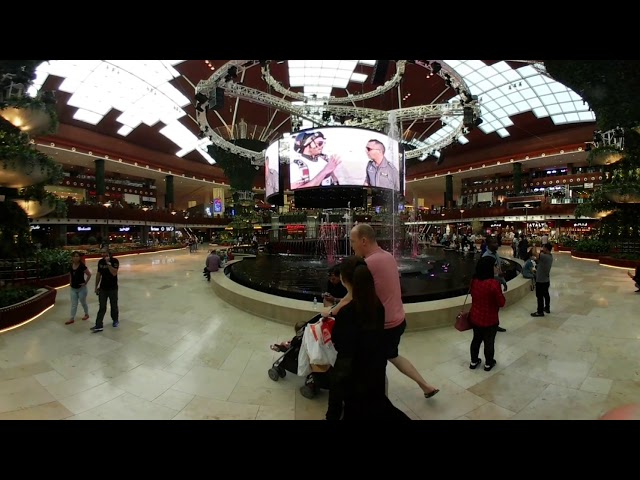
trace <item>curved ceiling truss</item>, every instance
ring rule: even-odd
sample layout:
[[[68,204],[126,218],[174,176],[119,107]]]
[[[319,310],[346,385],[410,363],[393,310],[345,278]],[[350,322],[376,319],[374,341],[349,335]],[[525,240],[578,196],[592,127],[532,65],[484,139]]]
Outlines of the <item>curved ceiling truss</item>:
[[[442,77],[450,87],[459,92],[458,98],[450,103],[422,105],[414,107],[384,110],[342,105],[343,104],[373,98],[386,92],[398,84],[402,77],[407,61],[402,59],[398,61],[395,75],[383,85],[372,91],[361,95],[311,97],[286,89],[269,74],[268,62],[253,60],[232,60],[222,66],[208,79],[201,81],[196,88],[196,94],[204,95],[208,99],[215,97],[217,88],[223,89],[228,96],[275,108],[311,122],[317,127],[330,126],[330,121],[321,119],[321,112],[328,112],[332,115],[341,117],[345,116],[354,117],[348,122],[348,126],[361,127],[382,131],[389,131],[390,122],[400,122],[424,119],[441,119],[449,128],[434,138],[426,141],[406,153],[406,158],[425,158],[428,154],[438,151],[457,140],[464,132],[465,128],[461,119],[467,107],[472,109],[474,119],[478,118],[481,112],[477,98],[472,95],[463,78],[445,62],[440,60],[423,61],[413,60],[411,62],[419,65]],[[239,147],[223,138],[209,125],[206,109],[196,114],[196,119],[203,133],[216,145],[238,155],[250,158],[254,164],[262,164],[264,159],[264,152],[256,152]],[[292,99],[291,101],[233,82],[234,78],[241,75],[243,71],[257,65],[262,65],[262,75],[265,80],[277,92]],[[293,101],[304,102],[301,106]]]

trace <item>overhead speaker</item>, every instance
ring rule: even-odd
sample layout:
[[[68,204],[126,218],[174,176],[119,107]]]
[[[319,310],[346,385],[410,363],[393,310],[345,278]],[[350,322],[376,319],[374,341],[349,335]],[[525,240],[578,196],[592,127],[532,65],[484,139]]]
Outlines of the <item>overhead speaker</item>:
[[[371,83],[374,85],[383,85],[386,77],[389,65],[389,60],[377,60],[374,69],[373,74],[371,78]]]
[[[224,89],[217,87],[215,91],[215,93],[209,101],[209,104],[210,108],[215,110],[222,109],[224,106]]]

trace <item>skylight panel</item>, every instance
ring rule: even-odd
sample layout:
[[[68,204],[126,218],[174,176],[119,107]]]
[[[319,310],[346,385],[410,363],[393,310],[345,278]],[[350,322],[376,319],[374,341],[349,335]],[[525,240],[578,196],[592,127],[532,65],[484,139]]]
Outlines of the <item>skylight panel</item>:
[[[592,111],[588,111],[586,112],[578,112],[578,115],[581,121],[595,121],[595,115]]]
[[[542,77],[542,76],[538,75],[534,76],[527,76],[523,75],[524,79],[525,77],[527,82],[531,87],[535,87],[537,86],[546,84],[546,83]]]
[[[489,65],[485,65],[483,66],[477,70],[479,74],[481,74],[484,78],[489,79],[497,74],[497,73],[493,67]]]
[[[463,135],[462,135],[457,139],[459,143],[463,145],[469,143],[469,140]]]
[[[542,118],[547,117],[549,116],[548,112],[545,107],[541,107],[537,108],[534,108],[533,111],[534,115],[538,118]]]
[[[527,100],[535,98],[537,98],[537,96],[535,92],[532,88],[522,88],[518,89],[518,91],[523,98]]]
[[[506,116],[500,119],[501,124],[505,127],[508,127],[513,126],[513,123],[510,117]]]
[[[504,110],[509,116],[518,114],[519,112],[517,107],[514,104],[504,105]]]
[[[562,112],[567,113],[575,112],[575,109],[574,102],[563,102],[565,103],[560,103],[559,106]]]
[[[523,101],[516,103],[515,106],[518,111],[518,113],[521,113],[527,111],[531,109],[531,107],[527,101]]]
[[[97,125],[103,117],[101,115],[94,112],[82,109],[79,109],[74,113],[73,118],[93,125]]]
[[[305,64],[305,60],[288,60],[288,68],[289,72],[294,69],[300,69],[304,68]]]
[[[574,107],[574,111],[579,111],[588,110],[588,106],[582,101],[577,101],[573,102]]]
[[[322,67],[331,69],[335,69],[340,68],[341,60],[321,60],[323,61],[319,61],[319,63]]]
[[[371,66],[375,66],[376,62],[376,60],[359,60],[358,62],[361,64]]]
[[[478,70],[482,68],[482,67],[486,65],[485,63],[479,60],[469,60],[465,62],[472,70]]]
[[[496,101],[501,107],[504,107],[506,105],[511,105],[512,103],[509,97],[505,96],[499,98],[497,98]]]
[[[465,77],[473,73],[475,73],[483,78],[485,77],[480,74],[480,72],[475,72],[475,70],[467,64],[463,63],[456,67],[453,67],[458,74],[464,77]],[[448,61],[447,63],[449,65],[450,65]]]
[[[483,133],[488,134],[493,132],[495,130],[487,123],[485,122],[478,127]]]
[[[559,103],[570,102],[571,98],[569,94],[565,90],[555,94],[556,101]]]
[[[526,65],[524,66],[517,69],[517,70],[523,78],[533,77],[537,78],[542,77],[534,67],[530,65]],[[539,78],[543,81],[545,81],[541,78]]]
[[[550,115],[554,115],[558,114],[562,112],[562,110],[559,104],[555,103],[553,104],[546,104],[546,108]]]
[[[493,68],[498,72],[500,73],[513,72],[513,69],[504,61],[500,61],[494,64],[493,63]]]
[[[481,91],[488,91],[494,88],[494,86],[492,83],[485,79],[477,84],[476,87]]]
[[[555,125],[556,124],[563,124],[567,123],[567,119],[566,119],[565,115],[555,115],[551,117],[551,118]]]
[[[510,136],[509,132],[505,129],[504,128],[500,128],[496,130],[496,133],[502,138],[504,138]]]
[[[359,83],[363,83],[367,80],[368,76],[368,75],[355,72],[352,74],[350,78],[351,81]]]
[[[474,85],[484,80],[484,77],[479,73],[474,71],[464,76],[465,81],[470,85]]]
[[[551,94],[551,92],[550,88],[546,85],[541,85],[533,87],[533,89],[539,98],[540,97]]]
[[[533,109],[538,108],[543,106],[543,104],[539,97],[535,97],[530,99],[529,98],[528,102],[532,110]]]
[[[498,109],[493,110],[493,113],[497,119],[500,119],[507,116],[507,114],[502,108],[498,108]]]
[[[558,82],[553,81],[547,84],[552,93],[560,94],[563,93],[568,95],[568,91],[567,87],[563,85]]]
[[[554,95],[550,94],[548,95],[542,95],[538,96],[538,98],[542,103],[544,105],[549,105],[556,104],[557,102]]]
[[[124,125],[117,131],[118,134],[122,136],[126,136],[134,130],[131,127]]]
[[[567,123],[572,123],[579,122],[580,120],[579,114],[576,112],[565,112],[565,116],[567,121]]]
[[[522,96],[518,90],[514,90],[512,89],[507,95],[510,101],[515,104],[524,100],[523,96]]]
[[[519,72],[512,69],[508,67],[508,65],[504,62],[500,62],[503,63],[507,68],[507,70],[503,70],[501,73],[508,83],[512,83],[514,82],[521,81],[522,77],[519,73]]]

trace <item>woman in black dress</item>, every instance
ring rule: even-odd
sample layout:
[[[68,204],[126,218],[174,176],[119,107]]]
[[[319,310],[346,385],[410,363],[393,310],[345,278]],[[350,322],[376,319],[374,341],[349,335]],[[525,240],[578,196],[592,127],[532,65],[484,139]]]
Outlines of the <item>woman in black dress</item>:
[[[367,419],[410,420],[405,414],[394,406],[385,394],[386,353],[384,338],[384,308],[376,295],[373,278],[364,260],[359,257],[353,256],[344,260],[340,265],[340,279],[352,298],[335,316],[335,322],[332,332],[332,340],[338,354],[331,376],[327,420],[340,419],[341,415],[344,420]]]

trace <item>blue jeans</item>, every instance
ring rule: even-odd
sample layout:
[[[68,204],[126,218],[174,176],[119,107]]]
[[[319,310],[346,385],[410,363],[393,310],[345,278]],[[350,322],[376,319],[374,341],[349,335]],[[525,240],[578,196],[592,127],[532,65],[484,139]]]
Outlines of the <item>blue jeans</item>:
[[[70,316],[71,319],[74,319],[77,311],[78,303],[79,301],[83,308],[85,315],[89,315],[88,305],[86,300],[87,296],[87,286],[85,285],[77,289],[70,288],[71,309]]]

